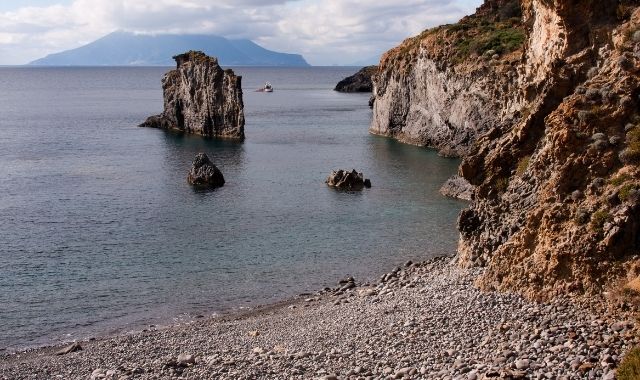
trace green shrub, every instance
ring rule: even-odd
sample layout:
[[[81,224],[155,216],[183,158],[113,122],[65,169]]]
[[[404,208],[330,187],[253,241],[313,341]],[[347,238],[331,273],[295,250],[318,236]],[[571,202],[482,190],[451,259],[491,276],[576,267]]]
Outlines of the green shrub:
[[[635,380],[640,379],[640,348],[636,347],[629,351],[624,358],[620,364],[617,370],[616,376],[618,380]]]
[[[640,150],[634,150],[630,148],[626,148],[628,149],[625,149],[619,153],[619,160],[625,164],[631,164],[640,161]]]
[[[509,183],[509,179],[507,178],[498,178],[495,183],[495,188],[499,191],[497,192],[503,193],[507,190]]]
[[[623,202],[627,200],[631,194],[632,192],[636,190],[636,185],[634,184],[629,183],[621,187],[618,193],[618,198]]]
[[[640,126],[638,125],[628,124],[625,130],[627,131],[626,136],[626,148],[619,153],[619,159],[625,164],[629,164],[636,163],[640,161]]]
[[[631,176],[627,174],[622,174],[614,178],[612,178],[609,182],[610,184],[614,186],[619,186],[621,185],[630,179],[631,179]]]
[[[459,23],[453,24],[449,26],[448,27],[448,31],[451,32],[466,31],[470,29],[471,27],[471,25],[466,23],[460,22]]]
[[[525,39],[525,35],[523,31],[512,28],[508,28],[503,30],[498,30],[490,34],[484,43],[483,48],[484,51],[492,49],[498,53],[502,53],[514,51],[522,45]]]
[[[473,53],[479,55],[481,55],[490,50],[494,51],[498,54],[502,54],[511,52],[521,47],[525,39],[525,34],[522,30],[503,24],[492,24],[479,27],[479,34],[463,36],[457,41],[456,46],[458,52],[458,56],[462,57],[466,57]]]
[[[516,175],[521,176],[525,172],[528,167],[530,160],[531,156],[527,155],[520,159],[517,166],[516,171]]]
[[[594,212],[591,218],[591,228],[596,232],[600,233],[603,231],[603,227],[606,222],[610,219],[610,215],[608,211],[604,210],[599,210],[599,211]]]

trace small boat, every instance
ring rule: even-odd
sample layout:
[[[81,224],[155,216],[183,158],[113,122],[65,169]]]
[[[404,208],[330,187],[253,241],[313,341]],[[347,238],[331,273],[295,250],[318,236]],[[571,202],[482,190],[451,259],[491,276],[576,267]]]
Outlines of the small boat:
[[[273,92],[273,88],[270,82],[266,82],[264,86],[260,89],[256,90],[258,92]]]

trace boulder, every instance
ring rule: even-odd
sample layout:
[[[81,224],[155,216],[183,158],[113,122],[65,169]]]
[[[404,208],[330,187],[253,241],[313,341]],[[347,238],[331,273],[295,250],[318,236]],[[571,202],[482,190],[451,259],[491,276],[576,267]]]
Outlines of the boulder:
[[[181,353],[177,358],[177,365],[181,367],[187,367],[187,366],[195,364],[196,362],[195,356],[191,355],[192,354]]]
[[[211,137],[240,140],[244,140],[244,115],[241,82],[241,76],[236,76],[232,70],[223,70],[218,64],[217,58],[208,56],[195,50],[172,57],[176,60],[177,68],[166,73],[162,80],[164,103],[164,110],[162,114],[152,116],[138,126],[174,130]]]
[[[377,73],[378,67],[376,66],[367,66],[358,71],[357,73],[342,80],[337,84],[334,90],[341,92],[372,92],[373,88],[372,77]]]
[[[474,190],[474,187],[465,179],[457,175],[454,175],[445,182],[440,189],[440,193],[445,196],[465,200],[470,201]]]
[[[325,182],[328,186],[333,187],[338,189],[351,190],[361,190],[366,187],[367,188],[371,188],[371,183],[369,179],[365,179],[362,173],[359,173],[354,169],[350,171],[348,170],[341,170],[333,171],[327,178]]]
[[[83,350],[82,346],[77,342],[75,342],[71,344],[63,348],[62,348],[55,352],[55,355],[65,355],[70,353],[79,351]]]
[[[198,153],[193,162],[191,170],[189,172],[187,179],[189,184],[197,188],[207,188],[209,189],[223,186],[225,182],[223,175],[219,169],[213,164],[205,153]]]

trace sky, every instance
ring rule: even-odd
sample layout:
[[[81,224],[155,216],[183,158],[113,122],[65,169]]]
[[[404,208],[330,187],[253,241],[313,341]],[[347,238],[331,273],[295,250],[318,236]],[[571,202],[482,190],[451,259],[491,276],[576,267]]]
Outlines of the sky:
[[[0,65],[13,65],[24,64],[48,54],[81,46],[117,30],[146,34],[182,33],[191,34],[215,34],[230,38],[248,38],[268,49],[277,51],[301,54],[313,65],[353,64],[378,56],[404,39],[417,34],[427,28],[456,21],[466,14],[472,13],[482,0],[219,0],[1,0],[0,5]]]

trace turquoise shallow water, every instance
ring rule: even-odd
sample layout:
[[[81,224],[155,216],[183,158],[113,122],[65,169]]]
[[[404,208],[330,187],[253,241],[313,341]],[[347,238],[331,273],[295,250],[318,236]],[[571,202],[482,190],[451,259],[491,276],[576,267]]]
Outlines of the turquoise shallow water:
[[[455,218],[463,204],[438,195],[439,185],[454,172],[459,161],[438,157],[435,152],[367,134],[371,114],[367,94],[342,94],[330,90],[339,79],[354,72],[356,68],[238,68],[243,77],[247,140],[241,145],[135,127],[149,115],[162,111],[160,79],[167,68],[0,68],[0,306],[0,348],[9,350],[137,328],[153,323],[169,323],[178,319],[275,301],[306,291],[322,288],[349,274],[367,280],[409,259],[418,260],[455,251],[457,237]],[[195,153],[205,151],[223,171],[227,184],[214,192],[195,192],[186,184],[186,176]],[[359,193],[335,192],[322,183],[332,169],[352,167],[364,172],[374,187]],[[274,83],[274,94],[252,92],[267,80]]]

